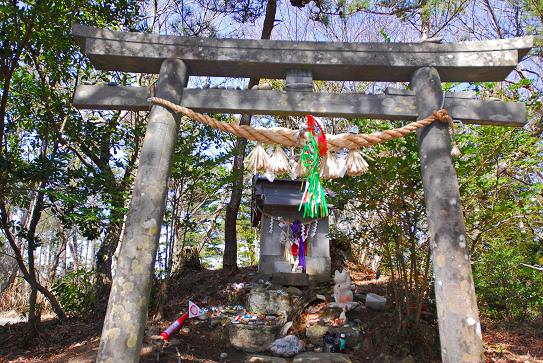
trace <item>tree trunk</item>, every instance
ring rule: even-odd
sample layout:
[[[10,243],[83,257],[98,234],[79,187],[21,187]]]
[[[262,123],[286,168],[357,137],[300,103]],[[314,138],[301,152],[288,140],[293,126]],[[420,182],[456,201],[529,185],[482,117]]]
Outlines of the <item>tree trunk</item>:
[[[80,267],[80,263],[79,252],[77,237],[77,229],[73,228],[73,234],[72,241],[70,244],[70,251],[72,256],[73,262],[74,263],[73,270],[77,271]]]
[[[100,245],[96,255],[96,281],[95,290],[96,302],[95,304],[97,308],[105,307],[110,291],[112,282],[112,267],[113,257],[117,249],[123,232],[124,220],[123,210],[126,204],[125,193],[132,186],[131,181],[131,175],[139,154],[139,137],[136,137],[135,143],[136,145],[126,167],[123,177],[119,182],[116,181],[115,175],[108,164],[109,156],[109,149],[105,150],[99,160],[102,169],[112,185],[116,186],[115,190],[111,193],[111,213],[108,226],[103,243]],[[93,153],[84,147],[85,152],[89,155]],[[94,244],[92,250],[92,255],[94,255]]]
[[[13,252],[15,259],[24,279],[31,287],[31,298],[29,301],[30,308],[29,309],[29,319],[35,326],[34,322],[36,321],[35,312],[35,297],[32,299],[32,292],[39,291],[48,299],[56,315],[62,320],[66,318],[65,314],[60,305],[52,293],[43,286],[37,282],[36,276],[33,264],[33,250],[30,249],[33,243],[29,242],[29,249],[28,253],[29,259],[29,267],[26,266],[22,253],[22,247],[18,246],[16,239],[11,230],[6,206],[4,200],[0,199],[0,223],[6,238]],[[30,224],[29,233],[35,234],[35,226],[37,223],[38,217],[34,217],[36,222]]]
[[[121,234],[122,226],[122,222],[112,222],[109,226],[103,242],[100,246],[96,255],[96,283],[95,290],[96,302],[95,304],[97,308],[105,308],[111,287],[112,279],[112,260]]]
[[[232,271],[237,269],[237,218],[243,190],[243,180],[245,152],[247,140],[243,138],[238,138],[236,142],[234,159],[232,173],[234,176],[230,200],[226,208],[225,217],[225,246],[223,258],[223,268]],[[251,120],[251,115],[243,114],[239,123],[242,125],[249,125]],[[249,88],[253,87],[250,82]]]
[[[30,284],[29,309],[28,314],[28,318],[27,327],[29,336],[32,338],[36,337],[38,332],[39,317],[36,313],[37,290],[35,282],[31,283]]]
[[[243,180],[245,151],[247,140],[239,137],[236,142],[232,173],[234,177],[230,200],[226,207],[225,218],[225,248],[223,258],[223,269],[232,271],[237,269],[237,236],[236,225],[243,189]],[[262,30],[261,39],[270,39],[274,24],[277,7],[277,0],[268,0],[265,17]],[[246,114],[241,116],[240,125],[249,125],[251,120],[251,115]],[[248,87],[250,89],[259,83],[259,79],[251,77]]]
[[[51,305],[52,308],[56,315],[62,320],[66,319],[66,316],[60,304],[54,295],[46,288],[42,285],[38,283],[36,286],[37,291],[38,291],[44,296],[45,296]]]

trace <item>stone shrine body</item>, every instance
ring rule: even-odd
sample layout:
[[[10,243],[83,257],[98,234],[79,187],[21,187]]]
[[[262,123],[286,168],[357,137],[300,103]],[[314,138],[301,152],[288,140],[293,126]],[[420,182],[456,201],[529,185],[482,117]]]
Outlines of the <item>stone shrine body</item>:
[[[260,256],[258,269],[259,273],[275,277],[281,275],[287,278],[292,273],[293,265],[293,258],[290,252],[290,245],[291,223],[298,219],[311,230],[316,225],[316,230],[313,236],[309,235],[307,239],[306,273],[310,280],[317,281],[329,280],[331,265],[329,243],[329,217],[314,219],[302,219],[302,213],[298,208],[302,195],[304,182],[299,180],[293,180],[277,179],[272,182],[265,178],[255,177],[253,184],[252,207],[252,222],[255,227],[260,226]]]

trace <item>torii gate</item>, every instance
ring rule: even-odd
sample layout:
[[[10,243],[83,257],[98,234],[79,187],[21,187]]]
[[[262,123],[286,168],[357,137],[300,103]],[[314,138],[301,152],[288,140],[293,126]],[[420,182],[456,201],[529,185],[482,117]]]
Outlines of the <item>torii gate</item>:
[[[74,24],[72,33],[96,69],[159,74],[156,96],[201,112],[300,115],[311,113],[315,115],[400,120],[422,119],[443,106],[454,118],[469,123],[521,127],[527,122],[524,104],[478,100],[462,94],[443,94],[441,81],[467,82],[504,80],[533,45],[533,37],[461,43],[343,43],[193,38],[142,33],[118,32]],[[97,362],[138,362],[147,313],[154,262],[163,217],[173,151],[178,137],[178,115],[159,105],[149,106],[150,91],[143,87],[83,86],[77,88],[73,104],[81,109],[151,110],[129,209],[97,358]],[[437,122],[416,131],[430,236],[442,357],[443,362],[479,362],[484,360],[481,331],[463,219],[457,176],[450,156],[451,144],[447,125]],[[185,89],[189,76],[249,77],[286,79],[287,92],[255,90]],[[311,93],[313,80],[334,80],[410,82],[414,91],[389,90],[385,95]]]

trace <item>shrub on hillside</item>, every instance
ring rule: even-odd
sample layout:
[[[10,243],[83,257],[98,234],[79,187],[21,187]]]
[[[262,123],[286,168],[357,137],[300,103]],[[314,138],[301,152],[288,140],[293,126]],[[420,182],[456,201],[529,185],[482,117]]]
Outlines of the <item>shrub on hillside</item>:
[[[496,318],[505,318],[511,320],[519,320],[534,319],[543,316],[543,272],[528,267],[522,264],[533,264],[540,262],[538,256],[541,252],[537,246],[524,242],[519,245],[514,245],[508,242],[497,240],[486,246],[485,250],[474,264],[474,277],[481,313]]]
[[[67,273],[66,275],[53,284],[52,289],[54,293],[65,312],[69,316],[78,316],[87,312],[92,308],[94,301],[94,292],[93,288],[94,276],[94,271],[87,271],[83,269],[79,269]]]

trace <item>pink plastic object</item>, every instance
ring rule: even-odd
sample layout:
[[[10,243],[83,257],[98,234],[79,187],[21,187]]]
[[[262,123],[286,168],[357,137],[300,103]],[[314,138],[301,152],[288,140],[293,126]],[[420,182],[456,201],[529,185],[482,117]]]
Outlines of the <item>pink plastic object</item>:
[[[168,341],[171,335],[175,333],[176,331],[180,329],[184,322],[189,316],[186,312],[183,315],[174,322],[163,332],[159,335],[164,339],[162,340]]]

